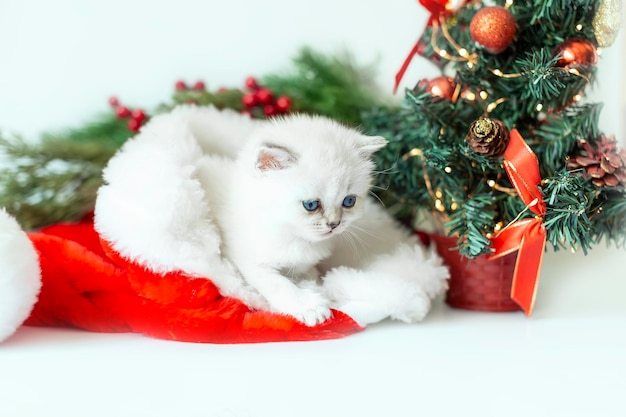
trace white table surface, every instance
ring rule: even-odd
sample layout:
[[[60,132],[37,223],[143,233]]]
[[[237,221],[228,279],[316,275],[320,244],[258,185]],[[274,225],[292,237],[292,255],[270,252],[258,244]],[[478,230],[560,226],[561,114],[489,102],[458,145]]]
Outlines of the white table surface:
[[[299,416],[559,416],[626,417],[626,295],[625,251],[596,247],[589,255],[548,252],[544,260],[536,307],[531,319],[520,313],[485,313],[451,309],[440,300],[422,323],[412,325],[396,322],[385,322],[369,326],[362,332],[340,340],[242,345],[191,344],[153,339],[135,334],[100,334],[66,329],[23,327],[0,347],[0,416],[81,416],[97,417],[222,416],[226,417]]]

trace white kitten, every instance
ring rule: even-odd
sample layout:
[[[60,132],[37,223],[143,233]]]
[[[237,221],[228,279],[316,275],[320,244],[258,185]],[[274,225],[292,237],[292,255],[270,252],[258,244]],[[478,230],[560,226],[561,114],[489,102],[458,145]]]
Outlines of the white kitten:
[[[373,165],[371,155],[388,143],[384,138],[367,136],[324,117],[297,115],[265,122],[249,136],[235,160],[215,155],[206,155],[199,165],[198,177],[207,191],[208,204],[222,237],[222,255],[234,263],[246,282],[259,291],[269,304],[270,310],[290,315],[310,326],[319,323],[330,317],[330,303],[318,284],[319,274],[317,267],[321,261],[331,256],[338,236],[348,230],[353,221],[361,216],[371,186]]]
[[[104,185],[99,189],[95,210],[95,229],[121,256],[159,274],[183,270],[191,278],[210,278],[224,296],[235,297],[254,309],[266,309],[291,315],[309,325],[317,324],[330,316],[330,307],[344,312],[363,325],[390,317],[409,322],[421,321],[430,308],[430,300],[445,290],[449,272],[432,248],[424,248],[410,232],[399,225],[385,209],[367,195],[372,181],[372,154],[386,144],[385,138],[367,136],[322,117],[294,116],[269,122],[250,119],[235,112],[208,107],[181,106],[168,113],[153,117],[109,162],[103,173]],[[318,280],[318,273],[323,273],[323,283]]]

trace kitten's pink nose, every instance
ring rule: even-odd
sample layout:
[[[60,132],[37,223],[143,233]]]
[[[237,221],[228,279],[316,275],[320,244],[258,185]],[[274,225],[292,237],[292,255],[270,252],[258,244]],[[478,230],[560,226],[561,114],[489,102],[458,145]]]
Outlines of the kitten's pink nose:
[[[337,222],[333,222],[327,223],[331,230],[333,230],[339,226],[341,222],[342,221],[335,221]]]

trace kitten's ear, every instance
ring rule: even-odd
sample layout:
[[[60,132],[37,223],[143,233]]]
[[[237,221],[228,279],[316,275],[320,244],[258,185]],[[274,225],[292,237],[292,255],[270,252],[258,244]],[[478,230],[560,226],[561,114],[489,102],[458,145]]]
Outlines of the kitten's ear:
[[[361,135],[359,139],[359,149],[362,153],[370,155],[379,150],[388,144],[388,141],[384,137],[380,136],[373,136]]]
[[[256,165],[256,169],[262,172],[270,170],[280,170],[288,168],[297,162],[297,156],[287,148],[281,146],[269,144],[265,144],[260,147],[257,156]]]

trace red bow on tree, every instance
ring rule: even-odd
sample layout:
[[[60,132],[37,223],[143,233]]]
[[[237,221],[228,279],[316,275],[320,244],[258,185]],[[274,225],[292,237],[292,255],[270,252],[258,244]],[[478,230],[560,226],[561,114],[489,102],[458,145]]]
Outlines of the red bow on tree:
[[[546,211],[546,206],[539,188],[541,181],[537,157],[516,129],[512,129],[510,135],[510,141],[504,154],[504,166],[508,176],[520,197],[535,217],[514,221],[492,238],[492,246],[495,251],[489,258],[492,259],[518,251],[511,290],[511,297],[524,311],[527,316],[531,315],[534,304],[539,276],[547,235],[543,222]]]

